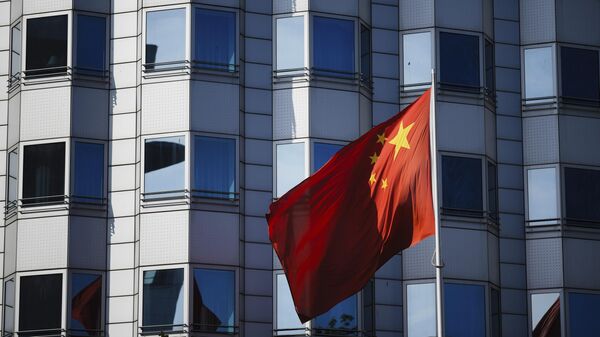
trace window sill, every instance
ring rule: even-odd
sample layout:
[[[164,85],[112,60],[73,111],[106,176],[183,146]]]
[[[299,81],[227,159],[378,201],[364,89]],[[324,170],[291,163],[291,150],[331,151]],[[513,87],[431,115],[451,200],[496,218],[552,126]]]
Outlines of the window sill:
[[[373,83],[370,77],[366,77],[359,73],[347,72],[313,68],[298,68],[294,69],[273,70],[273,84],[305,82],[308,83],[310,82],[323,83],[334,85],[342,85],[355,87],[359,87],[371,92],[373,88]]]
[[[486,107],[491,111],[495,111],[496,107],[496,96],[494,91],[484,87],[450,84],[441,82],[437,82],[438,96],[443,96],[452,102],[476,105],[482,105]]]
[[[374,336],[373,333],[366,331],[362,330],[350,329],[347,330],[343,329],[321,329],[299,328],[291,328],[289,329],[277,329],[273,330],[273,337],[279,337],[283,336],[292,337],[311,336],[326,337],[370,337]]]
[[[14,216],[17,212],[23,214],[28,214],[45,212],[68,211],[105,212],[107,209],[107,198],[84,198],[76,196],[71,196],[65,195],[63,196],[53,196],[24,199],[20,199],[18,204],[10,205],[6,205],[5,219]],[[51,200],[42,200],[44,199],[53,199]]]

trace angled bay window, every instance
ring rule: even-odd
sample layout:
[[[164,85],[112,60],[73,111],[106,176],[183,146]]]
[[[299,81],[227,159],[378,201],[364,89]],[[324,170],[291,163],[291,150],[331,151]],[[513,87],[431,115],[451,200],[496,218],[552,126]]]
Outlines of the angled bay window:
[[[276,149],[276,197],[280,197],[296,185],[306,178],[305,142],[299,143],[277,144]]]
[[[442,156],[442,204],[444,213],[457,215],[474,216],[480,215],[483,210],[482,189],[482,171],[481,160],[476,158],[459,157],[451,156]]]
[[[355,72],[355,26],[354,21],[334,18],[330,17],[314,16],[313,21],[312,46],[313,60],[313,69],[316,74],[335,77],[353,77]]]
[[[7,182],[8,186],[7,197],[7,212],[14,210],[17,205],[18,191],[18,153],[16,149],[8,154],[8,173]]]
[[[305,326],[301,323],[295,310],[295,309],[291,293],[285,274],[277,274],[276,279],[276,314],[275,312],[276,320],[275,325],[276,335],[305,335]]]
[[[336,144],[324,143],[315,142],[313,146],[313,167],[312,172],[316,172],[319,169],[326,163],[330,160],[329,159],[343,147],[343,145]]]
[[[11,77],[10,79],[11,83],[19,79],[20,78],[21,66],[22,44],[22,33],[21,22],[12,27],[11,34],[11,46],[10,73]]]
[[[64,201],[65,187],[65,142],[59,142],[57,143],[30,145],[24,146],[23,151],[23,166],[22,201],[23,205],[59,202]]]
[[[59,15],[27,19],[26,23],[27,27],[26,34],[26,65],[25,74],[28,76],[40,76],[56,74],[63,74],[67,72],[68,52],[68,15]]]
[[[232,72],[236,70],[236,12],[212,10],[201,8],[195,8],[194,39],[194,66],[200,68],[227,71]]]
[[[532,226],[556,223],[558,216],[558,194],[556,168],[550,167],[551,168],[527,169],[527,205],[528,223]]]
[[[93,274],[73,273],[71,277],[70,306],[71,304],[70,317],[70,332],[69,336],[100,336],[102,327],[102,302],[103,298],[102,291],[102,279],[101,275]]]
[[[150,139],[145,140],[144,161],[144,199],[150,199],[169,198],[182,196],[185,189],[185,136],[176,136],[174,137],[169,137]]]
[[[555,75],[553,57],[553,51],[552,47],[540,47],[538,48],[530,48],[524,50],[524,96],[527,103],[541,102],[555,97]]]
[[[76,141],[74,145],[74,161],[72,177],[72,198],[74,202],[91,203],[103,203],[104,199],[104,144],[82,142]]]
[[[146,71],[157,70],[174,70],[183,68],[186,57],[186,9],[182,8],[156,11],[150,11],[146,13],[146,33],[145,56],[145,62],[144,66]]]
[[[61,332],[62,292],[62,274],[51,274],[47,275],[24,276],[20,278],[19,305],[19,336],[31,337],[36,336],[59,336]]]
[[[598,50],[594,50],[568,47],[560,47],[561,55],[561,95],[564,100],[573,103],[596,106],[600,105],[600,67]]]
[[[281,76],[298,74],[303,72],[305,67],[305,43],[304,28],[305,16],[287,17],[277,18],[275,22],[276,34],[276,43],[275,68],[277,75]]]
[[[365,25],[360,25],[360,49],[361,53],[360,58],[360,71],[361,81],[371,81],[371,32]]]
[[[478,89],[480,86],[480,70],[479,37],[474,35],[469,35],[446,32],[440,32],[439,38],[440,54],[440,74],[441,84],[452,87],[456,87],[467,90],[472,89]]]
[[[194,269],[193,299],[193,330],[204,332],[235,333],[235,274],[233,271],[210,269]]]
[[[581,337],[592,336],[600,331],[600,320],[598,319],[600,316],[600,294],[584,293],[569,293],[569,337]]]
[[[194,146],[194,170],[193,175],[194,181],[193,196],[198,197],[225,199],[236,199],[236,143],[234,139],[228,138],[207,137],[203,136],[196,136]]]
[[[572,224],[589,225],[598,226],[600,223],[600,189],[600,170],[594,170],[566,167],[564,170],[564,175],[566,219]]]
[[[76,46],[75,69],[82,74],[89,75],[101,76],[105,75],[106,65],[107,65],[106,58],[106,21],[105,17],[78,14],[76,17],[76,37],[75,42]]]
[[[165,269],[163,270],[156,270],[144,271],[143,276],[143,288],[142,325],[141,329],[143,333],[178,331],[183,330],[184,292],[184,269]]]
[[[431,56],[431,32],[423,32],[421,33],[404,34],[402,40],[403,44],[402,48],[403,66],[403,85],[404,89],[415,87],[417,88],[424,85],[429,85],[431,81],[431,71],[432,67]]]
[[[10,279],[4,283],[4,293],[3,302],[4,306],[3,317],[3,330],[4,336],[13,336],[15,329],[15,321],[14,323],[15,315],[15,292],[16,292],[14,279]]]
[[[560,316],[561,306],[559,293],[545,293],[541,294],[531,294],[531,322],[532,336],[537,337],[546,336],[557,337],[561,337],[561,320]]]

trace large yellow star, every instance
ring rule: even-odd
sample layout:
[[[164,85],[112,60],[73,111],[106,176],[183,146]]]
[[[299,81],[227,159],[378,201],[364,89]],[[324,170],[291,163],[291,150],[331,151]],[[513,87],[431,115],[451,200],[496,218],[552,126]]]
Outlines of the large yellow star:
[[[394,154],[394,159],[395,159],[400,149],[403,148],[410,149],[410,145],[407,138],[408,134],[414,125],[414,123],[412,123],[405,128],[404,129],[403,122],[401,122],[400,125],[398,132],[395,137],[391,140],[390,139],[389,143],[395,145]]]
[[[386,189],[388,186],[388,184],[387,179],[383,179],[382,181],[382,185],[381,187],[382,189]]]
[[[374,163],[378,160],[379,156],[380,155],[377,155],[376,151],[372,156],[368,157],[371,159],[371,164],[376,164]]]
[[[385,132],[382,133],[377,135],[378,141],[377,139],[377,143],[381,143],[382,145],[384,144],[386,139],[385,134]]]
[[[369,184],[372,185],[376,182],[376,175],[375,173],[371,173],[370,179],[369,180]]]

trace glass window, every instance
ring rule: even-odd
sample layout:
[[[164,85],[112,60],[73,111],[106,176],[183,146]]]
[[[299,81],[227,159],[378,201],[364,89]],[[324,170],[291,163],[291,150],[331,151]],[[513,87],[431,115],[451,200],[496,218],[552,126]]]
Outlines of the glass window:
[[[320,143],[315,142],[313,146],[313,172],[315,172],[319,169],[336,153],[344,146],[338,144]]]
[[[474,158],[447,156],[442,156],[442,182],[443,206],[446,212],[461,211],[477,211],[482,210],[483,206],[482,197],[482,175],[481,160]]]
[[[569,293],[569,337],[584,337],[596,335],[600,330],[600,295],[587,293]]]
[[[21,37],[22,39],[21,23],[19,23],[12,28],[11,37],[11,76],[14,77],[18,76],[21,70],[21,59],[22,47]]]
[[[489,216],[497,220],[498,214],[498,202],[497,175],[497,171],[496,167],[497,166],[488,161],[488,165],[487,178],[488,182],[487,186],[488,190],[488,208]]]
[[[180,9],[174,9],[148,12],[146,16],[146,41],[145,70],[172,68],[182,63],[186,58],[186,10],[182,8]]]
[[[358,330],[357,295],[352,295],[339,303],[325,313],[318,316],[313,320],[312,328],[316,330],[318,336],[319,333],[337,335],[343,335],[342,331],[354,331]]]
[[[500,295],[500,291],[492,288],[490,292],[490,298],[491,306],[490,310],[491,314],[491,325],[492,333],[491,337],[501,337],[501,310]]]
[[[599,55],[597,50],[592,50],[577,48],[565,47],[561,47],[561,74],[562,96],[565,98],[573,98],[592,101],[597,103],[600,98],[600,70]]]
[[[85,15],[77,14],[76,53],[76,60],[75,65],[79,71],[88,72],[95,74],[102,75],[106,67],[106,20],[104,17]]]
[[[449,283],[445,283],[444,288],[444,317],[446,332],[446,336],[477,337],[486,335],[486,327],[485,290],[484,286]]]
[[[194,269],[194,284],[193,321],[195,330],[214,332],[226,332],[233,333],[235,322],[235,273],[232,271],[208,269]]]
[[[280,197],[303,180],[306,178],[305,163],[305,155],[304,151],[305,147],[305,143],[291,143],[287,144],[276,144],[276,196]]]
[[[64,200],[65,171],[65,142],[54,143],[24,146],[23,171],[23,204],[51,202],[55,202]]]
[[[527,192],[528,204],[528,219],[531,221],[529,225],[538,225],[545,224],[544,220],[558,219],[558,202],[556,178],[556,168],[542,168],[540,169],[531,169],[527,170],[528,188]]]
[[[234,139],[226,138],[204,137],[197,136],[195,139],[194,184],[194,196],[213,198],[236,199],[236,188],[235,184],[236,176],[236,144]]]
[[[74,155],[73,190],[73,197],[74,201],[89,203],[99,203],[103,202],[104,192],[104,144],[79,142],[75,142],[74,149],[75,155]]]
[[[18,188],[18,153],[16,150],[9,153],[8,158],[8,190],[7,197],[8,207],[12,207],[16,205]]]
[[[544,47],[542,48],[536,48],[526,49],[524,52],[525,90],[525,98],[529,99],[536,98],[546,98],[555,96],[554,93],[554,68],[552,60],[552,47]]]
[[[150,198],[173,197],[180,196],[185,187],[185,136],[177,136],[175,137],[166,137],[146,140],[145,144],[144,183],[145,198]]]
[[[480,71],[479,48],[479,37],[472,35],[468,35],[445,32],[440,32],[440,66],[441,70],[440,74],[442,83],[452,85],[467,87],[480,87]]]
[[[276,278],[277,293],[276,306],[276,327],[278,335],[304,335],[304,326],[300,321],[296,312],[291,293],[285,274],[278,274]]]
[[[363,308],[362,316],[363,320],[362,326],[366,336],[375,336],[375,311],[374,282],[372,278],[362,290]]]
[[[485,82],[486,94],[494,94],[495,90],[494,63],[494,47],[493,43],[488,40],[485,40],[485,48],[484,52],[485,58]]]
[[[557,337],[561,337],[560,308],[560,297],[558,293],[548,293],[544,294],[531,294],[531,317],[532,337],[540,337],[544,336]]]
[[[574,220],[579,220],[599,222],[600,220],[600,193],[600,170],[592,170],[567,167],[565,170],[565,188],[566,210],[566,218]]]
[[[427,283],[425,284],[413,284],[407,285],[407,326],[408,332],[407,337],[428,337],[436,335],[436,312],[435,285],[432,283]]]
[[[407,34],[403,35],[403,82],[404,86],[420,84],[429,84],[431,81],[431,71],[432,67],[431,62],[431,57],[432,53],[431,48],[431,32],[424,32],[422,33]]]
[[[19,336],[40,336],[40,329],[44,335],[60,335],[61,323],[62,301],[62,274],[52,274],[48,275],[24,276],[20,278],[19,307]],[[32,330],[37,332],[25,333]]]
[[[143,275],[143,293],[142,332],[177,331],[183,329],[184,291],[183,285],[184,281],[184,269],[166,269],[164,270],[145,271]]]
[[[61,72],[65,72],[67,64],[68,19],[68,15],[62,15],[28,19],[27,22],[27,29],[26,46],[27,50],[26,57],[26,65],[27,75],[41,75]]]
[[[281,73],[285,72],[288,73],[296,71],[302,71],[305,66],[304,59],[304,16],[296,16],[292,17],[280,18],[276,19],[276,70]]]
[[[4,306],[3,325],[4,329],[3,330],[4,336],[11,336],[15,329],[14,321],[15,313],[15,283],[13,279],[11,279],[5,282],[4,293]]]
[[[195,47],[194,60],[199,67],[220,70],[235,71],[236,57],[236,12],[211,10],[198,8],[195,11]]]
[[[355,70],[355,50],[354,43],[355,39],[354,28],[354,22],[350,20],[346,20],[327,17],[313,16],[313,65],[317,73],[325,75],[336,76],[350,76],[354,74]]]
[[[102,278],[100,275],[77,273],[73,273],[71,279],[71,311],[70,328],[73,332],[73,336],[98,336],[102,326],[101,318],[102,312]]]
[[[371,32],[368,28],[361,24],[361,66],[360,70],[361,74],[361,80],[371,80]]]

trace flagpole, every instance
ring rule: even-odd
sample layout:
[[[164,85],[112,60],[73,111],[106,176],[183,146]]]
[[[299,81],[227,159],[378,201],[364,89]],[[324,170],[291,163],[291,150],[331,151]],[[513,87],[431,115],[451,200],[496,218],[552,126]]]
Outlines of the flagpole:
[[[430,111],[430,135],[431,177],[432,197],[434,213],[435,231],[435,259],[434,266],[436,270],[436,280],[435,284],[436,294],[436,323],[437,337],[444,337],[443,285],[442,270],[443,266],[441,254],[441,227],[439,217],[437,177],[437,153],[436,130],[436,91],[435,70],[432,68],[431,73]]]

